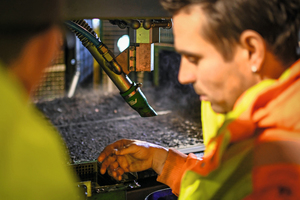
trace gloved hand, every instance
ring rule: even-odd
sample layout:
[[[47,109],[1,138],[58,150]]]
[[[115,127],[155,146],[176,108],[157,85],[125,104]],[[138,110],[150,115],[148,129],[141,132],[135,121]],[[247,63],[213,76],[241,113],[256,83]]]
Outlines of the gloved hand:
[[[102,162],[100,171],[102,175],[107,170],[110,175],[117,180],[122,180],[122,175],[126,172],[136,172],[145,170],[151,168],[158,174],[161,173],[168,154],[168,149],[154,144],[142,141],[136,140],[122,139],[111,144],[106,147],[100,154],[97,161]]]

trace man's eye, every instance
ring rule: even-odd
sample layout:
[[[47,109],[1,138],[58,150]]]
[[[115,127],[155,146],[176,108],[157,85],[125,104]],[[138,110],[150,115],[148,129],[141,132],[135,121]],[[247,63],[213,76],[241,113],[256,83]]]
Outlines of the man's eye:
[[[194,64],[197,65],[199,60],[199,58],[191,56],[188,56],[186,57],[189,62]]]

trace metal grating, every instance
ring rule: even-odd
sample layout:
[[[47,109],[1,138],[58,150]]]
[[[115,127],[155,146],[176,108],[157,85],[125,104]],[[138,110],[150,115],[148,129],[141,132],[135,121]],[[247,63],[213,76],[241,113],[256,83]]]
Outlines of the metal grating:
[[[168,29],[164,28],[159,28],[160,39],[160,43],[164,43],[173,44],[174,42],[173,30],[172,28]]]
[[[84,163],[73,165],[76,172],[78,176],[81,181],[88,181],[97,182],[97,162],[91,162],[89,163]]]
[[[53,64],[49,67],[45,69],[43,76],[37,88],[33,93],[32,96],[33,100],[37,101],[44,100],[50,100],[56,98],[63,97],[65,94],[65,72],[66,68],[64,56],[65,54],[63,50],[59,50],[57,57],[53,60]]]

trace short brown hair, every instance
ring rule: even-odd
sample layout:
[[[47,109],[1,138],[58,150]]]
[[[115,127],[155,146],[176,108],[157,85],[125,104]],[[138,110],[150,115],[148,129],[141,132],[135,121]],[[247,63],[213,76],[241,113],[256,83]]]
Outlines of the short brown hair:
[[[296,52],[296,48],[298,47],[298,34],[300,23],[300,0],[161,0],[161,3],[164,8],[173,14],[175,14],[180,10],[188,5],[197,4],[201,5],[204,12],[207,17],[208,24],[202,31],[207,39],[221,52],[225,59],[231,59],[233,53],[232,48],[233,44],[238,43],[242,32],[248,29],[256,31],[263,37],[267,44],[268,49],[285,65],[289,65],[297,60],[299,57]]]

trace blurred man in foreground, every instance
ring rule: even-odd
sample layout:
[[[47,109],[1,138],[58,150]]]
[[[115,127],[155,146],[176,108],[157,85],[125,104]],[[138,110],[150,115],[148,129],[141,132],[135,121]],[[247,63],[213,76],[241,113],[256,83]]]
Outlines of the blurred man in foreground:
[[[46,67],[50,65],[56,54],[62,39],[62,34],[60,28],[61,19],[60,4],[58,0],[45,1],[29,0],[17,0],[11,1],[3,0],[0,4],[0,90],[1,97],[0,100],[0,156],[1,160],[0,169],[0,199],[5,200],[71,200],[78,199],[79,195],[77,190],[75,174],[70,169],[67,165],[68,159],[66,149],[58,133],[45,122],[36,109],[30,104],[29,99],[30,94],[38,84]]]
[[[200,95],[200,100],[209,102],[213,111],[225,114],[224,123],[211,137],[208,142],[203,159],[197,159],[194,154],[185,155],[174,149],[169,149],[145,142],[124,139],[107,146],[100,155],[98,159],[102,164],[101,173],[107,171],[118,180],[123,173],[145,170],[151,168],[157,172],[158,176],[157,180],[170,186],[173,192],[182,199],[300,199],[300,147],[300,64],[298,60],[297,49],[299,52],[298,34],[300,23],[300,2],[296,0],[162,0],[162,6],[173,14],[173,25],[175,44],[176,49],[182,56],[178,80],[183,84],[192,83],[196,92]]]

